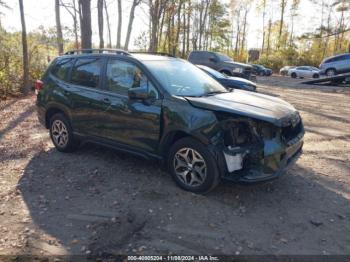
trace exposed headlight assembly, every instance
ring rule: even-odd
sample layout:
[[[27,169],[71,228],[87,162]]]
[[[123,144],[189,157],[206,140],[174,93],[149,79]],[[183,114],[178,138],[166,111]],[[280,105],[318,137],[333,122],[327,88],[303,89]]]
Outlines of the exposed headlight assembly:
[[[236,67],[232,69],[232,72],[235,73],[242,73],[243,71],[243,69],[239,67]]]
[[[258,122],[257,131],[258,133],[262,139],[267,139],[269,140],[275,138],[277,134],[278,128],[268,123],[260,122],[259,124]]]

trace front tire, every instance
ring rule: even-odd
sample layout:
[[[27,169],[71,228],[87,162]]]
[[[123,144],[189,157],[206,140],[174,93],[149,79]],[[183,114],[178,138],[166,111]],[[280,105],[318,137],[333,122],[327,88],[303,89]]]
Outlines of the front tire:
[[[319,78],[319,74],[314,74],[313,77],[315,79]]]
[[[168,169],[178,186],[185,190],[196,193],[207,193],[216,187],[220,180],[219,171],[215,160],[212,154],[203,144],[192,138],[183,138],[176,142],[170,149],[167,161]]]
[[[291,75],[292,78],[297,78],[297,74],[293,72]]]
[[[63,114],[59,113],[54,115],[53,115],[50,120],[50,136],[53,143],[58,151],[63,152],[72,152],[76,150],[78,146],[78,141],[74,138],[73,131],[70,125],[69,121]]]

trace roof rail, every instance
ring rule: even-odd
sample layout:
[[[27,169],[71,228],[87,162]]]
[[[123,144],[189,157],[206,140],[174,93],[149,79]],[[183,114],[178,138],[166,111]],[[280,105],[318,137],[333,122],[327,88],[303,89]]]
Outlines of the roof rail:
[[[136,51],[130,52],[132,54],[150,54],[163,56],[172,57],[177,57],[173,55],[165,52],[146,52],[142,51],[138,52]]]
[[[112,53],[119,54],[123,55],[130,56],[130,53],[124,50],[118,49],[77,49],[75,50],[71,50],[65,53],[65,55],[83,54],[101,53]]]

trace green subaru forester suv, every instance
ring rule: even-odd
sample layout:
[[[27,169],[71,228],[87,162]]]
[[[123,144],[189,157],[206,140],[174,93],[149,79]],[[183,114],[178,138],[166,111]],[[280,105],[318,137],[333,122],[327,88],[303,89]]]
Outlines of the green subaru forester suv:
[[[150,159],[159,159],[166,166],[176,183],[183,189],[198,193],[205,193],[212,189],[223,179],[240,182],[255,182],[269,180],[281,175],[289,164],[298,158],[302,150],[304,132],[303,123],[297,110],[287,102],[271,96],[234,89],[227,90],[204,72],[187,61],[164,54],[129,53],[121,50],[90,49],[71,51],[55,59],[50,65],[41,80],[36,81],[38,117],[41,123],[49,129],[51,138],[58,151],[70,152],[76,149],[81,142],[93,142],[111,147]]]

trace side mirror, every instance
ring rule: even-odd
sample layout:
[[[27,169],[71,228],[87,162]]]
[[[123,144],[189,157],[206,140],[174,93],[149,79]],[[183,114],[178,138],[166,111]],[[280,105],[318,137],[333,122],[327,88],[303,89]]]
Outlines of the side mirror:
[[[128,91],[128,95],[129,99],[139,99],[144,100],[148,98],[149,96],[148,88],[146,87],[137,87],[135,88],[130,88]]]
[[[219,61],[218,60],[216,57],[212,56],[210,57],[209,58],[210,61],[215,63]]]

